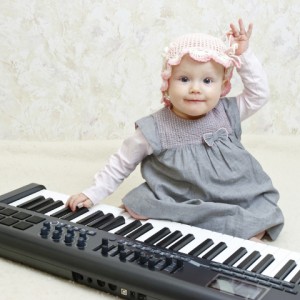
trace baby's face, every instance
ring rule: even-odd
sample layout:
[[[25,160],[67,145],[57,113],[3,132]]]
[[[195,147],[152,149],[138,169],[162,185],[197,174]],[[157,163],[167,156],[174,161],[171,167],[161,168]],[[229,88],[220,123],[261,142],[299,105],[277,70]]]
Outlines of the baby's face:
[[[169,80],[169,85],[168,94],[170,97],[173,112],[180,117],[186,119],[196,119],[204,115],[213,109],[217,104],[220,98],[221,93],[225,83],[224,76],[224,67],[212,60],[207,62],[199,62],[194,60],[186,54],[182,59],[179,65],[172,67],[172,74]]]

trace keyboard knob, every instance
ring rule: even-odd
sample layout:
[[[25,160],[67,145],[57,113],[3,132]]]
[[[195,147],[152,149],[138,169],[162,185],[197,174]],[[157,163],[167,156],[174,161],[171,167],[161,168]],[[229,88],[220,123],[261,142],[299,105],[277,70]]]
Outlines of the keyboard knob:
[[[71,245],[73,240],[73,238],[71,234],[66,234],[65,237],[64,241],[66,245]]]
[[[49,233],[49,229],[47,227],[43,226],[41,229],[40,234],[42,238],[47,238]]]
[[[55,230],[58,230],[61,234],[62,232],[63,226],[60,224],[59,224],[55,226]]]
[[[120,252],[124,250],[125,250],[125,245],[121,242],[119,242],[118,245],[118,251]]]
[[[80,237],[79,237],[77,241],[77,247],[82,250],[84,249],[86,244],[85,245],[85,241],[84,238]]]
[[[60,240],[61,236],[61,234],[58,230],[54,230],[52,234],[52,239],[57,242]]]
[[[109,250],[108,245],[102,245],[101,250],[102,255],[107,256],[108,254],[108,248]]]
[[[85,241],[87,238],[87,234],[86,230],[80,230],[79,235],[79,237],[82,237]]]
[[[74,235],[74,228],[68,228],[67,231],[68,234],[71,234],[72,238]]]
[[[43,226],[47,228],[49,231],[51,227],[51,223],[48,221],[44,221],[43,224]]]
[[[104,245],[108,246],[108,238],[102,238],[102,246],[104,246]]]
[[[127,254],[125,250],[121,250],[119,254],[119,256],[120,260],[125,261],[126,259]]]

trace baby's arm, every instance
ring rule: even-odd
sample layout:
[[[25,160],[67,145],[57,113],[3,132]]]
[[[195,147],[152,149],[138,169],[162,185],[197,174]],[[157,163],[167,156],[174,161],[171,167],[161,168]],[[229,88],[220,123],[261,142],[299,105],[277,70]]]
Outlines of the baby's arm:
[[[138,127],[133,136],[130,137],[125,140],[118,152],[111,156],[108,163],[103,170],[98,171],[94,178],[94,185],[79,194],[71,196],[68,200],[66,204],[68,206],[74,211],[78,207],[90,207],[98,203],[103,199],[115,191],[125,178],[129,176],[133,172],[136,167],[142,160],[145,156],[152,154],[152,149]]]
[[[237,43],[237,49],[235,54],[239,56],[242,64],[240,69],[237,70],[244,84],[244,90],[241,95],[237,96],[237,102],[240,112],[241,122],[253,114],[263,106],[268,101],[269,91],[267,77],[263,69],[261,64],[249,47],[249,41],[252,34],[253,24],[250,23],[246,31],[242,19],[238,19],[238,27],[231,23],[228,35],[232,37],[232,42]]]
[[[261,64],[250,48],[240,56],[242,63],[241,68],[237,70],[242,80],[244,87],[243,93],[237,96],[237,103],[239,108],[241,121],[246,119],[260,109],[263,105],[267,103],[269,95],[269,89],[267,77],[265,73]]]

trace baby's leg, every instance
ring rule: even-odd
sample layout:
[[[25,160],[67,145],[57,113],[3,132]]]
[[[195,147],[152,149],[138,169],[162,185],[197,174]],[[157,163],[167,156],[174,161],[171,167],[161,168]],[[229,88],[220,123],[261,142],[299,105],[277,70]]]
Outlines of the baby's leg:
[[[125,209],[134,219],[141,220],[147,220],[148,218],[144,216],[140,216],[142,215],[137,214],[133,211],[127,207],[123,204],[119,207]]]
[[[250,240],[256,242],[263,243],[263,241],[261,240],[265,235],[265,231],[262,232],[249,239]]]

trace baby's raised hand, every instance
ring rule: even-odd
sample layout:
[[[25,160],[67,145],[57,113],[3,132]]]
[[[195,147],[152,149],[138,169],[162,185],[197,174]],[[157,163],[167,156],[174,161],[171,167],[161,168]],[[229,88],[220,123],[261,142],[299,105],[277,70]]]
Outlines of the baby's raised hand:
[[[230,30],[227,35],[231,35],[233,40],[232,42],[237,43],[238,47],[235,53],[236,55],[240,55],[242,54],[248,49],[249,45],[249,40],[251,36],[253,27],[252,23],[249,24],[247,32],[246,30],[243,23],[242,19],[238,19],[239,28],[235,26],[235,25],[231,23],[230,26]]]
[[[67,200],[66,205],[70,207],[72,211],[74,211],[78,208],[84,207],[89,208],[93,206],[93,204],[91,200],[85,195],[82,193],[74,195],[73,195]]]

